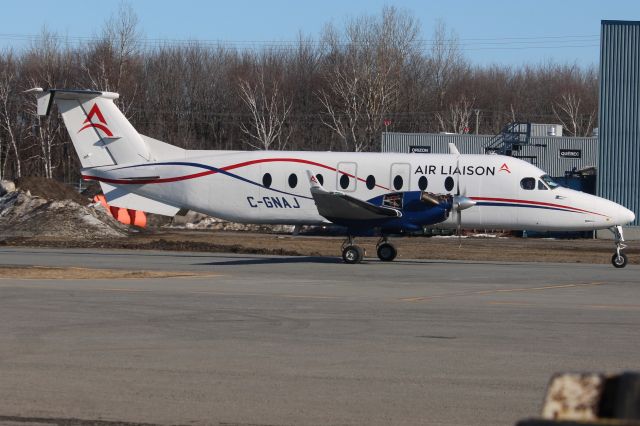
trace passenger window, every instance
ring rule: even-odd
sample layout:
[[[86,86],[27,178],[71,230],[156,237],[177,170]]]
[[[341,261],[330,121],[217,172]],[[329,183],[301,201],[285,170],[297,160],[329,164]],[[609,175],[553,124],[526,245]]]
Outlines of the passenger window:
[[[538,190],[546,190],[548,189],[545,184],[541,181],[539,179],[538,184]]]
[[[393,181],[394,188],[397,190],[399,190],[402,188],[403,184],[403,179],[400,175],[396,175]]]
[[[526,190],[531,190],[535,189],[536,184],[536,180],[534,178],[528,177],[527,178],[523,178],[520,183],[521,187]]]
[[[445,187],[446,191],[452,191],[454,187],[454,179],[450,176],[448,176],[445,180]]]
[[[366,180],[366,185],[369,190],[370,190],[374,189],[376,182],[375,178],[373,175],[369,175]]]
[[[428,180],[427,177],[423,176],[421,176],[418,181],[418,185],[420,189],[421,190],[423,191],[427,189],[428,184]]]
[[[347,174],[342,174],[339,181],[342,189],[347,189],[349,186],[349,176],[345,175]]]
[[[288,179],[288,183],[290,187],[291,188],[295,188],[297,185],[298,180],[296,174],[292,173],[289,177]]]
[[[263,184],[264,187],[268,188],[271,186],[272,182],[272,178],[270,174],[269,173],[265,173],[262,180]]]

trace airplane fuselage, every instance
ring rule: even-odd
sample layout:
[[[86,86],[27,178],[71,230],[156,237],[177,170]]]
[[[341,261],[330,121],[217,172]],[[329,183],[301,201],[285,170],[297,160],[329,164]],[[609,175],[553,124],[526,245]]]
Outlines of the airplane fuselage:
[[[361,200],[370,201],[392,193],[428,192],[438,194],[454,194],[458,192],[475,201],[476,205],[462,213],[462,226],[466,228],[489,229],[563,230],[574,231],[608,228],[628,220],[632,213],[616,203],[588,194],[562,187],[554,187],[553,181],[544,182],[545,172],[530,164],[515,158],[496,155],[370,153],[255,151],[240,152],[210,151],[185,151],[184,157],[145,163],[104,167],[86,172],[88,178],[119,185],[126,185],[129,190],[142,196],[235,222],[286,224],[322,224],[328,221],[319,214],[311,194],[306,172],[310,171],[328,191],[339,191]],[[457,224],[452,216],[439,223],[417,224],[452,229]]]

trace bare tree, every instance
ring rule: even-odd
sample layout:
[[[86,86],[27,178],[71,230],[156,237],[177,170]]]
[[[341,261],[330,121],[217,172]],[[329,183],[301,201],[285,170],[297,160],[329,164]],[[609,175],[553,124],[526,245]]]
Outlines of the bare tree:
[[[71,53],[68,49],[63,49],[59,38],[56,34],[49,31],[44,27],[38,39],[34,41],[26,55],[27,67],[27,76],[28,87],[44,86],[50,88],[65,87]],[[55,147],[62,145],[60,138],[60,120],[54,113],[44,118],[38,115],[31,97],[28,99],[32,102],[27,102],[24,109],[31,120],[31,124],[26,130],[28,139],[33,139],[38,149],[28,160],[34,158],[39,160],[45,177],[52,178],[55,165],[55,161],[59,159],[54,156]]]
[[[318,97],[324,109],[324,113],[321,117],[322,122],[339,136],[347,150],[360,151],[370,150],[377,140],[382,128],[384,117],[394,106],[398,99],[400,75],[403,65],[415,47],[419,29],[417,21],[407,13],[402,13],[392,7],[386,7],[380,19],[365,16],[348,22],[343,38],[331,25],[325,29],[324,42],[329,50],[326,69],[327,88],[318,91]]]
[[[122,3],[89,43],[71,44],[45,29],[33,45],[10,52],[0,50],[0,172],[5,177],[31,174],[76,179],[80,166],[56,113],[44,118],[36,117],[33,99],[19,93],[34,86],[48,87],[86,87],[120,92],[121,98],[117,101],[138,131],[189,149],[240,149],[248,144],[263,149],[291,148],[315,150],[342,149],[356,151],[377,150],[385,119],[392,119],[394,132],[463,132],[473,122],[473,108],[481,109],[480,132],[497,133],[508,121],[563,122],[567,134],[588,135],[597,120],[598,88],[598,68],[554,63],[514,66],[496,65],[471,67],[463,55],[457,36],[439,23],[426,50],[418,35],[420,26],[410,14],[387,7],[378,15],[357,17],[339,26],[330,26],[318,37],[300,35],[295,45],[251,49],[193,41],[150,46],[143,41],[131,3]]]
[[[8,52],[0,77],[0,128],[4,131],[6,142],[6,146],[4,149],[5,158],[0,161],[0,177],[4,176],[8,160],[10,156],[9,151],[13,151],[14,163],[14,173],[16,177],[21,177],[22,173],[21,170],[20,157],[16,137],[16,126],[17,112],[14,105],[16,100],[16,95],[15,91],[17,83],[14,68],[14,63],[13,54]],[[0,154],[3,154],[2,141],[0,141]]]
[[[555,116],[561,123],[566,130],[573,136],[587,136],[592,132],[596,111],[594,110],[582,115],[580,110],[581,104],[581,98],[573,92],[561,94],[561,100],[553,103],[552,108]]]
[[[291,102],[287,102],[281,94],[277,78],[272,81],[270,91],[265,85],[264,69],[260,69],[257,83],[252,84],[245,80],[239,80],[240,97],[250,112],[251,120],[249,125],[242,123],[240,127],[243,133],[249,136],[248,145],[256,149],[270,150],[274,148],[280,150],[285,149],[291,134],[285,127],[286,120],[291,110]]]
[[[446,114],[438,112],[435,115],[440,127],[441,131],[445,132],[460,133],[460,134],[469,132],[471,119],[474,109],[474,100],[466,98],[463,94],[458,101],[449,105],[449,108]]]
[[[459,39],[456,33],[452,31],[447,31],[446,25],[442,21],[438,21],[434,31],[430,55],[428,59],[428,72],[430,75],[438,103],[438,108],[442,108],[445,103],[445,98],[451,86],[462,70],[466,69],[468,66],[460,49]]]
[[[121,92],[124,86],[128,86],[128,96],[118,101],[127,116],[135,100],[138,84],[131,72],[141,45],[141,34],[138,28],[138,18],[131,4],[123,0],[120,4],[118,9],[104,24],[101,35],[96,41],[92,42],[86,52],[86,57],[82,66],[92,88],[98,90]]]

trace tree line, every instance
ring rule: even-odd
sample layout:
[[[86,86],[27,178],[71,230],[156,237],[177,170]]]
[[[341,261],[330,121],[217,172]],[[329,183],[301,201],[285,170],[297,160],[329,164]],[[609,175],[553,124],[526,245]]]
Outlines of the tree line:
[[[44,28],[28,47],[0,52],[0,179],[36,175],[74,181],[79,178],[79,164],[58,113],[38,118],[33,97],[22,92],[36,86],[47,88],[83,88],[121,93],[117,103],[139,132],[188,149],[257,149],[379,151],[382,131],[497,134],[508,121],[525,121],[564,124],[566,135],[589,136],[597,120],[597,70],[593,67],[551,63],[535,65],[473,65],[464,55],[456,35],[439,22],[428,45],[420,40],[421,25],[410,13],[388,6],[376,15],[355,17],[338,27],[329,23],[317,37],[298,35],[296,42],[253,48],[194,41],[150,43],[141,35],[137,18],[130,5],[123,4],[96,36],[75,44]]]

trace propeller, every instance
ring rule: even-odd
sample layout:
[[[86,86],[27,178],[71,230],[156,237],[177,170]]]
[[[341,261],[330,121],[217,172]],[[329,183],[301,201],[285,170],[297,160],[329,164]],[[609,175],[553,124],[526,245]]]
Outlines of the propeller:
[[[460,248],[462,243],[461,236],[461,226],[462,210],[464,210],[474,206],[476,202],[470,198],[466,196],[466,187],[463,194],[461,194],[460,189],[460,177],[461,173],[458,173],[456,183],[456,193],[453,199],[453,208],[456,213],[456,229],[458,237]],[[459,166],[459,155],[456,161],[456,170],[460,171]]]

